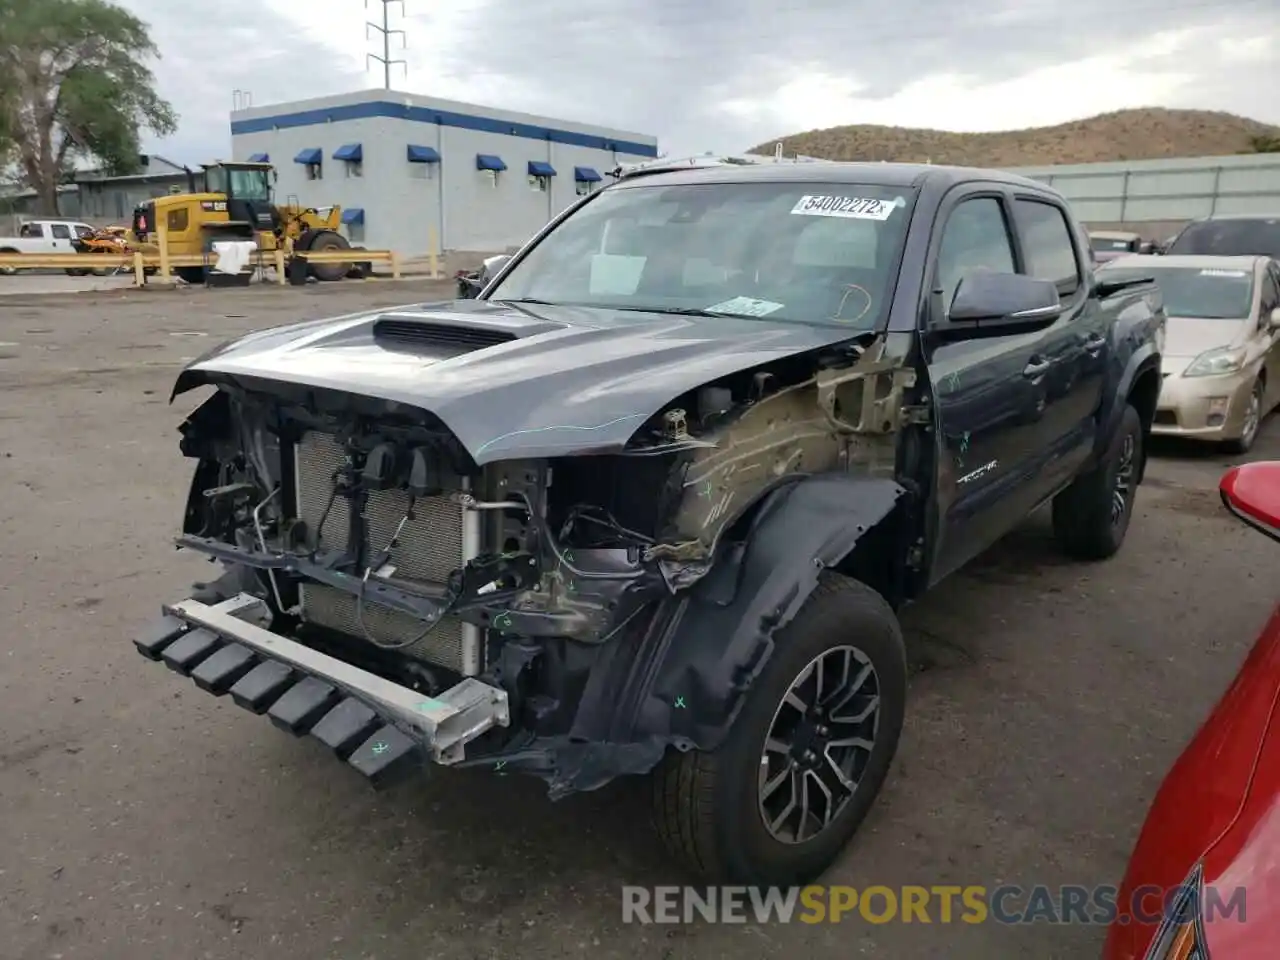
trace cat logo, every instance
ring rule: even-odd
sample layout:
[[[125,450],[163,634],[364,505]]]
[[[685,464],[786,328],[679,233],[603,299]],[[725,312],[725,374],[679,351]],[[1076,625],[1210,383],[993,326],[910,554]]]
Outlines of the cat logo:
[[[201,210],[215,212],[227,212],[227,201],[201,201]]]

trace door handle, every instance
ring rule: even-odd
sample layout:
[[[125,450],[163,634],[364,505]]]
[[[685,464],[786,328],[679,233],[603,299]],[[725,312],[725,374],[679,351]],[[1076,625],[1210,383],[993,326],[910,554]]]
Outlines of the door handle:
[[[1024,369],[1023,376],[1030,379],[1036,378],[1046,373],[1053,364],[1053,360],[1041,359],[1033,359]]]

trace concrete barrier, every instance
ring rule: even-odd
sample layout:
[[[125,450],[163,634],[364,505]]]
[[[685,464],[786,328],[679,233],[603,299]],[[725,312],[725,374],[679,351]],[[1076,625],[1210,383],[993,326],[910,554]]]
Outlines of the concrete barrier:
[[[212,268],[217,258],[212,254],[169,255],[165,253],[149,254],[134,252],[125,254],[0,254],[0,269],[35,270],[68,270],[101,271],[110,274],[132,269],[136,285],[143,286],[149,282],[173,283],[172,270],[176,268],[193,267]],[[321,251],[295,251],[292,256],[310,263],[389,264],[394,279],[401,277],[399,258],[392,250],[341,249]],[[287,283],[286,258],[285,250],[260,251],[250,264],[251,270],[258,271],[270,266],[275,267],[278,284]]]

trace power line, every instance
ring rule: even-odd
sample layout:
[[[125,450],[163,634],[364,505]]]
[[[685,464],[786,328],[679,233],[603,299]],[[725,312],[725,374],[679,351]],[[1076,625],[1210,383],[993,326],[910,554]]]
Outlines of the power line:
[[[375,0],[382,4],[382,25],[368,20],[366,26],[366,40],[369,40],[369,28],[381,33],[383,42],[383,56],[367,52],[366,71],[370,60],[382,63],[384,72],[384,89],[391,89],[391,68],[393,64],[403,65],[407,76],[407,62],[403,59],[391,59],[390,38],[394,33],[402,37],[402,50],[407,46],[407,38],[404,30],[390,28],[389,17],[389,8],[392,3],[401,3],[402,17],[405,17],[404,0]],[[369,0],[365,0],[365,8],[368,9]]]

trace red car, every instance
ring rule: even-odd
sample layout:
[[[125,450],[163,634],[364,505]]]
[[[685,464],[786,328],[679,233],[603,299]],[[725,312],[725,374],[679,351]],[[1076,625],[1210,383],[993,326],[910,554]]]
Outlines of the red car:
[[[1166,777],[1146,818],[1118,895],[1116,917],[1109,927],[1104,960],[1256,960],[1280,957],[1280,715],[1280,605],[1272,615],[1228,690]],[[1233,468],[1220,481],[1223,503],[1241,520],[1280,541],[1280,463],[1255,462]]]

